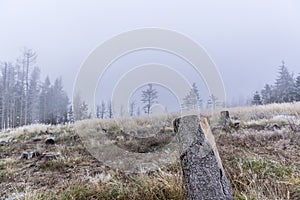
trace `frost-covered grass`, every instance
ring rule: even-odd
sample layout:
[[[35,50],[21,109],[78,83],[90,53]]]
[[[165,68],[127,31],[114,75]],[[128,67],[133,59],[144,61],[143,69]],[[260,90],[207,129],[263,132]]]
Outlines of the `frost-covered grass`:
[[[143,173],[124,173],[106,166],[100,161],[94,158],[86,148],[82,140],[90,134],[98,134],[104,130],[112,134],[112,138],[122,138],[114,135],[119,133],[128,131],[160,133],[161,130],[172,128],[173,119],[181,115],[177,113],[155,117],[127,118],[113,120],[101,119],[84,120],[71,125],[60,125],[56,126],[42,125],[34,125],[21,127],[8,133],[0,133],[0,138],[6,137],[16,139],[11,142],[0,146],[0,197],[7,197],[14,194],[25,199],[129,199],[171,199],[180,200],[185,198],[181,168],[178,160],[171,164],[161,167],[156,171],[139,171]],[[234,190],[235,198],[240,200],[253,199],[300,199],[300,124],[299,120],[300,110],[300,103],[292,104],[275,104],[264,106],[259,106],[236,108],[229,108],[230,115],[241,122],[241,127],[232,134],[222,134],[216,138],[217,145],[226,173]],[[21,153],[25,151],[29,152],[35,150],[47,154],[60,155],[56,158],[47,160],[38,157],[30,159],[20,159]],[[44,134],[38,137],[55,136],[56,145],[45,145],[43,140],[36,142],[32,141],[40,131]],[[208,110],[200,113],[210,117],[211,124],[217,124],[220,110],[212,112]],[[259,130],[255,130],[255,124],[265,127]],[[271,124],[278,124],[275,128],[265,128]],[[107,141],[107,145],[114,145],[111,141]]]
[[[292,117],[297,118],[299,121],[300,115],[300,102],[297,102],[293,103],[289,103],[275,104],[277,103],[267,105],[263,105],[244,107],[240,107],[230,108],[228,109],[233,117],[234,116],[244,121],[254,120],[261,119],[282,119],[286,119]]]

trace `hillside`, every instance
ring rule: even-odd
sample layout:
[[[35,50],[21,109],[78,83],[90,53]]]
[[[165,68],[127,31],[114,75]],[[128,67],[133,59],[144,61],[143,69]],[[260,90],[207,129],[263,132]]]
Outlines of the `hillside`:
[[[154,170],[137,169],[130,173],[125,173],[104,164],[93,156],[94,152],[88,151],[85,147],[85,136],[105,132],[108,136],[107,145],[115,146],[142,156],[146,153],[158,151],[162,146],[173,143],[172,121],[177,115],[170,115],[150,119],[125,119],[121,121],[127,124],[126,128],[112,120],[87,120],[68,125],[49,126],[45,125],[32,125],[5,132],[0,134],[0,199],[154,199],[184,199],[184,190],[181,169],[177,159],[171,164],[166,164]],[[201,113],[209,118],[211,126],[216,138],[217,145],[227,176],[230,181],[237,199],[300,199],[300,103],[292,104],[276,104],[243,108],[235,108],[229,109],[234,125],[226,127],[222,127],[219,122],[219,110],[212,113],[208,111]],[[159,135],[159,140],[151,139],[152,135],[146,135],[151,138],[146,142],[140,141],[133,134],[129,134],[129,130],[135,130],[135,134],[140,136],[150,131],[150,129]],[[149,127],[150,121],[157,127]],[[106,164],[108,160],[104,160]]]

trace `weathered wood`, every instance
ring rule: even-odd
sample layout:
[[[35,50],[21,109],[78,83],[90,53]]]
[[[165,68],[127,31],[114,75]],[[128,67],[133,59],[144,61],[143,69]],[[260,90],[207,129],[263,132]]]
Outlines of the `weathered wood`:
[[[179,144],[180,159],[183,172],[186,191],[187,200],[213,200],[220,199],[225,200],[234,199],[232,189],[228,180],[225,175],[218,153],[213,136],[210,131],[210,129],[206,119],[199,120],[199,117],[195,115],[187,116],[174,120],[174,130],[176,131]]]
[[[221,111],[220,121],[221,125],[226,126],[228,126],[230,123],[230,118],[229,111]]]

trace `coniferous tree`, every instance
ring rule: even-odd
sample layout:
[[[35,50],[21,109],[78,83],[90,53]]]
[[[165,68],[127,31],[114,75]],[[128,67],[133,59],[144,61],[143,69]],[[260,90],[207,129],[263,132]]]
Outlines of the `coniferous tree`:
[[[74,119],[77,120],[81,120],[89,118],[90,115],[89,115],[88,111],[88,109],[89,111],[88,106],[85,102],[85,101],[82,100],[79,93],[77,93],[73,102]]]
[[[46,78],[43,84],[42,84],[40,97],[39,98],[39,109],[40,107],[39,114],[39,122],[42,123],[50,124],[51,122],[51,108],[50,101],[52,100],[51,87],[51,83],[49,77],[46,77]]]
[[[37,56],[35,52],[29,49],[24,49],[21,58],[14,64],[6,62],[0,64],[0,129],[7,128],[13,128],[24,125],[35,123],[43,123],[54,124],[66,122],[68,117],[67,110],[69,102],[66,92],[63,89],[61,77],[55,81],[54,85],[51,85],[50,79],[47,77],[44,82],[40,82],[40,69],[34,66]]]
[[[200,106],[202,102],[202,100],[200,98],[199,92],[197,87],[195,83],[193,83],[192,87],[188,94],[184,97],[183,101],[182,108],[186,110],[197,110]]]
[[[260,95],[258,91],[256,91],[253,97],[253,99],[251,103],[253,105],[261,105],[262,103]]]
[[[68,109],[68,111],[67,118],[69,123],[74,123],[75,122],[74,117],[73,107],[71,104]]]
[[[29,124],[33,123],[37,123],[39,120],[39,111],[38,113],[39,107],[39,95],[38,95],[40,92],[39,82],[40,76],[40,69],[37,67],[35,67],[32,72],[31,75],[29,84],[28,95],[28,122]]]
[[[264,88],[261,92],[261,95],[263,104],[267,104],[274,103],[275,101],[274,91],[273,86],[271,86],[268,84],[266,84]]]
[[[282,64],[280,67],[279,71],[279,75],[275,83],[275,91],[274,91],[276,98],[276,100],[275,100],[277,103],[290,102],[294,101],[295,97],[295,85],[294,81],[293,76],[288,70],[283,61]]]
[[[53,118],[52,119],[52,124],[56,124],[63,123],[67,122],[67,116],[69,101],[68,97],[66,93],[63,89],[62,80],[62,78],[61,77],[56,79],[53,86],[51,91],[52,93],[52,102],[51,100],[52,114]]]
[[[88,107],[87,103],[84,101],[83,101],[80,107],[80,111],[81,117],[80,115],[81,118],[79,119],[87,119],[91,117],[88,111],[89,110]]]
[[[209,108],[210,107],[214,109],[220,104],[219,99],[213,94],[212,94],[207,102],[207,107]]]

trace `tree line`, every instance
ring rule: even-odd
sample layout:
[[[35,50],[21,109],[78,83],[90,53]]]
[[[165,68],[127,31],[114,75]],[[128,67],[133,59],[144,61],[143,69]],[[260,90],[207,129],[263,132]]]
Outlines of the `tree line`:
[[[40,80],[40,68],[36,66],[37,53],[31,49],[23,48],[21,55],[15,62],[1,62],[0,65],[0,129],[12,128],[35,123],[54,124],[63,123],[68,121],[68,112],[69,100],[66,92],[64,91],[61,78],[55,79],[53,85],[48,77],[43,81]]]
[[[153,86],[153,84],[149,83],[148,85],[147,83],[147,88],[141,92],[141,97],[140,101],[143,103],[142,108],[144,112],[147,116],[151,114],[151,107],[156,103],[158,103],[157,98],[158,100],[158,91]],[[104,101],[102,100],[96,107],[96,117],[101,119],[108,118],[113,118],[113,111],[112,102],[110,101]],[[74,105],[76,105],[77,111],[74,111],[75,120],[76,119],[82,119],[91,117],[91,114],[88,114],[88,109],[85,105],[85,102],[81,100],[79,95],[77,95],[74,101]],[[138,106],[136,101],[131,101],[129,104],[128,110],[129,116],[138,116],[142,115],[141,108]],[[124,116],[125,110],[124,106],[121,106],[120,110],[118,114],[121,116]]]
[[[58,124],[90,118],[92,117],[87,104],[83,101],[78,94],[71,105],[62,84],[62,78],[56,78],[52,84],[48,76],[42,82],[40,79],[40,68],[36,66],[37,53],[30,49],[24,48],[19,58],[14,62],[0,62],[0,129],[13,128],[34,123],[53,124]],[[300,74],[295,78],[289,71],[284,62],[279,68],[279,73],[274,85],[266,84],[260,92],[255,92],[251,103],[254,105],[300,101]],[[136,101],[129,102],[128,112],[130,116],[141,116],[143,110],[145,115],[150,115],[152,106],[156,104],[159,96],[156,88],[152,84],[148,84],[144,90],[142,90],[140,102],[143,104],[139,108]],[[184,110],[196,110],[203,107],[203,101],[200,96],[196,83],[193,83],[191,89],[184,98],[181,107]],[[96,118],[113,118],[113,110],[111,101],[102,101],[96,107]],[[217,97],[212,94],[208,99],[206,107],[209,108],[224,107],[224,102],[219,101]],[[125,108],[121,106],[120,114],[122,117]]]
[[[291,102],[300,101],[300,75],[299,75],[295,78],[294,79],[294,74],[289,72],[288,68],[285,65],[284,61],[282,61],[282,65],[280,67],[279,65],[279,70],[277,79],[275,81],[274,85],[270,84],[266,84],[262,90],[260,92],[256,91],[253,97],[252,102],[253,105],[257,105],[275,103],[284,103]]]
[[[145,86],[145,89],[141,91],[140,98],[140,105],[137,101],[133,101],[133,100],[129,102],[128,111],[129,116],[137,116],[146,115],[150,115],[152,107],[157,103],[158,103],[158,99],[159,95],[157,90],[151,82]],[[182,100],[181,109],[185,111],[197,110],[203,108],[203,100],[201,99],[199,90],[196,83],[193,83],[190,90]],[[108,118],[112,118],[113,116],[112,104],[111,101],[102,101],[96,107],[96,117],[101,119]],[[84,101],[81,101],[80,97],[78,94],[75,99],[74,104],[77,109],[74,113],[75,119],[85,119],[91,117],[91,114],[87,113],[88,109]],[[212,94],[207,101],[206,106],[208,108],[212,108],[214,109],[218,107],[225,107],[224,102],[220,101],[216,96]],[[120,111],[117,111],[120,116],[124,116],[124,106],[121,106]]]

